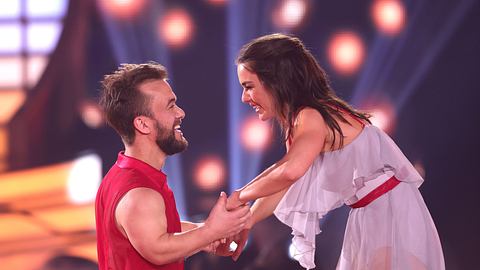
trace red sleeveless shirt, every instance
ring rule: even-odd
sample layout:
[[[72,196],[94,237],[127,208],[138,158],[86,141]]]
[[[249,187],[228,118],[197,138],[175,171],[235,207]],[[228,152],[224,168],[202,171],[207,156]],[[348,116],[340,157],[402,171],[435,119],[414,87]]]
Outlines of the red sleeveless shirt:
[[[142,257],[135,249],[129,241],[119,230],[116,225],[115,218],[115,209],[119,201],[129,190],[140,187],[144,187],[152,189],[160,193],[164,199],[165,205],[165,213],[167,221],[167,233],[181,232],[181,225],[179,216],[176,208],[174,196],[166,181],[166,175],[160,171],[141,161],[131,157],[125,156],[121,151],[115,164],[109,171],[103,180],[97,193],[95,206],[96,210],[97,247],[99,266],[99,270],[136,270],[140,269],[145,270],[151,269],[174,270],[184,270],[183,260],[178,262],[168,264],[159,266],[151,263]]]

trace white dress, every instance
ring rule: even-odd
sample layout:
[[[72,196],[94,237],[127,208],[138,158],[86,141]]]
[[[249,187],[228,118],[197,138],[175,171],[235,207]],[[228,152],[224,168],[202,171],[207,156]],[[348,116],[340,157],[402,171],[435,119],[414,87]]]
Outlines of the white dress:
[[[348,218],[341,255],[337,265],[337,270],[411,270],[423,269],[434,270],[441,270],[445,269],[441,245],[434,223],[418,189],[424,180],[389,136],[375,126],[366,125],[357,138],[342,149],[320,154],[305,174],[291,186],[276,208],[274,213],[279,220],[292,228],[293,242],[296,252],[295,257],[305,269],[314,269],[315,236],[320,233],[319,220],[330,211],[345,204],[350,205],[393,175],[402,183],[364,207],[352,209]]]

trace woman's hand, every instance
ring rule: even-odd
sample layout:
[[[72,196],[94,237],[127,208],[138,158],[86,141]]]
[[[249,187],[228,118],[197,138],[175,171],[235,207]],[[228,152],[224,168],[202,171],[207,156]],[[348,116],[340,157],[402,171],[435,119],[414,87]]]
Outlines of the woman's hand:
[[[226,205],[226,209],[229,211],[233,210],[245,204],[240,199],[240,191],[238,190],[236,190],[228,197]]]

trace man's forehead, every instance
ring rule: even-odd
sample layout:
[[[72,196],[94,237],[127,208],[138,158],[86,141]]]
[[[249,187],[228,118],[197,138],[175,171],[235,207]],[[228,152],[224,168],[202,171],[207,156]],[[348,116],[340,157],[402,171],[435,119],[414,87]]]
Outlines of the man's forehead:
[[[171,99],[176,97],[167,81],[165,80],[150,80],[148,81],[143,83],[139,86],[139,90],[153,97],[159,97],[159,99],[164,100],[167,102]]]

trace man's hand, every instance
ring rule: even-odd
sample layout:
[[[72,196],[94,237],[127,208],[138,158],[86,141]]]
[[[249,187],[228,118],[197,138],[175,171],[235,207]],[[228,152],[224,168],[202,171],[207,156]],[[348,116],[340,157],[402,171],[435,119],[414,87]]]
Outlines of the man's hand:
[[[219,241],[221,240],[217,240],[213,242],[206,246],[201,249],[203,251],[209,253],[215,254],[218,246],[219,246],[221,242]]]
[[[234,261],[237,261],[243,250],[246,244],[248,239],[249,233],[254,224],[254,221],[252,217],[250,217],[247,222],[243,230],[238,234],[234,236],[233,235],[233,240],[237,245],[237,247],[231,256]]]
[[[245,205],[245,203],[241,202],[239,197],[240,195],[240,191],[238,190],[236,190],[229,196],[227,201],[226,208],[228,211],[233,210],[243,205]]]
[[[226,206],[227,202],[227,198],[226,193],[222,192],[217,202],[211,211],[204,225],[213,238],[216,239],[226,238],[237,234],[242,231],[247,223],[250,219],[251,215],[249,206],[245,205],[237,208],[231,211],[227,211]]]
[[[245,246],[248,239],[249,231],[250,233],[250,228],[242,230],[239,234],[238,234],[233,237],[233,238],[236,244],[237,242],[237,247],[234,252],[232,252],[231,256],[234,261],[237,261],[243,250]]]

